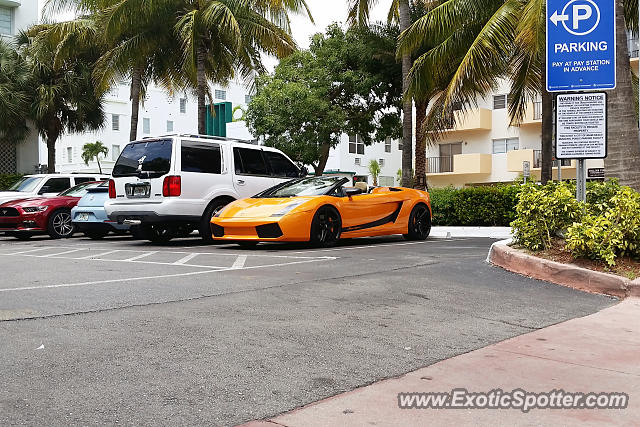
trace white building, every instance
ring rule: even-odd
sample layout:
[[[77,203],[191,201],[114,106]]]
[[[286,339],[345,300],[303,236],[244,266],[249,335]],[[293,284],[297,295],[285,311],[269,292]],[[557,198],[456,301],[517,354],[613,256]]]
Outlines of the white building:
[[[40,6],[38,0],[0,0],[0,38],[6,40],[10,40],[22,30],[29,26],[40,22]],[[16,143],[0,143],[0,173],[33,173],[39,161],[38,150],[38,137],[37,132],[32,131],[23,142]]]

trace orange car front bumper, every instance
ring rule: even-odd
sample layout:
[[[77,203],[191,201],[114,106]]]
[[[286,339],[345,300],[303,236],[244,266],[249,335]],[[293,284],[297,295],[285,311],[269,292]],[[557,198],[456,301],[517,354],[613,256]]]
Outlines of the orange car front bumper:
[[[310,237],[310,229],[313,216],[313,211],[285,215],[280,217],[252,218],[232,218],[214,217],[211,222],[211,229],[214,240],[244,241],[286,241],[293,242],[308,241]]]

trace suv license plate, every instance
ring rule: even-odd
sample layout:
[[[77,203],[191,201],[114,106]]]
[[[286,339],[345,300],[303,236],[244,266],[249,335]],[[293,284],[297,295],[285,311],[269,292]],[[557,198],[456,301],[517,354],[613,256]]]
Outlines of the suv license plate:
[[[131,184],[127,184],[125,187],[127,197],[132,198],[150,198],[150,185],[148,184],[135,185]]]

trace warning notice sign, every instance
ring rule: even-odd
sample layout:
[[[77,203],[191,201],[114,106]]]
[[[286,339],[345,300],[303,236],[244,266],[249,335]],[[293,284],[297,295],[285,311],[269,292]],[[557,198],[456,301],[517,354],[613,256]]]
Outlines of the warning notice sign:
[[[556,107],[556,159],[572,159],[603,158],[607,157],[607,128],[606,93],[599,93],[563,94],[557,96]]]

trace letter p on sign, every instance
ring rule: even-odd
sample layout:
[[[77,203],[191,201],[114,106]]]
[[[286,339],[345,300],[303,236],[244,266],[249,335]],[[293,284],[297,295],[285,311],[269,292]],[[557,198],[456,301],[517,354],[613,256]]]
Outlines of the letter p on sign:
[[[572,25],[574,30],[578,29],[580,21],[589,19],[592,15],[592,9],[589,5],[581,4],[573,5],[573,14],[572,12],[573,19]],[[582,11],[583,13],[579,13]]]

